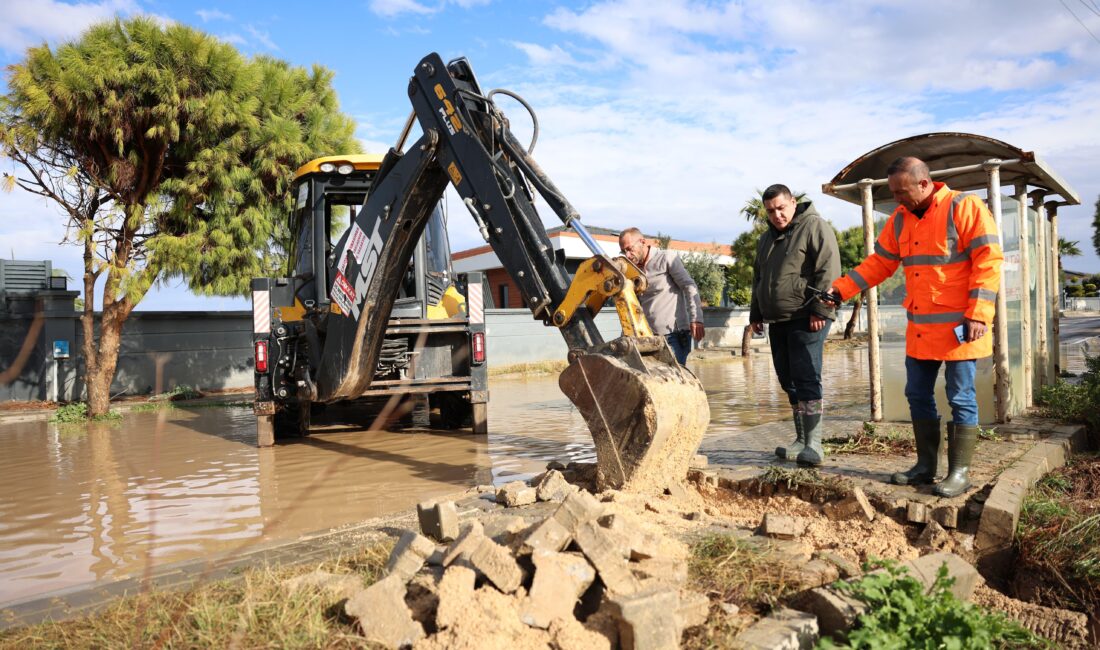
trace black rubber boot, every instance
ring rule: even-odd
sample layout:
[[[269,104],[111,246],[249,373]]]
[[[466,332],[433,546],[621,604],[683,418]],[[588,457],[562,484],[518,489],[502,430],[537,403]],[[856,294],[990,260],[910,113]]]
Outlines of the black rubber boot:
[[[941,437],[940,420],[912,420],[917,452],[917,463],[907,471],[894,473],[891,477],[891,482],[898,485],[919,485],[932,483],[937,473]]]
[[[801,417],[805,443],[803,450],[795,456],[798,465],[811,467],[818,466],[823,462],[824,452],[822,445],[822,430],[821,425],[822,413],[809,414],[802,412]]]
[[[793,420],[796,433],[796,437],[795,442],[790,445],[785,447],[781,446],[775,449],[776,456],[784,460],[794,460],[800,452],[804,449],[805,443],[804,432],[800,416],[801,412],[798,405],[792,405]]]
[[[934,493],[942,497],[955,497],[967,490],[972,485],[969,476],[969,470],[977,442],[979,428],[975,425],[965,425],[955,424],[953,434],[948,437],[948,459],[949,467],[947,477],[935,486]]]

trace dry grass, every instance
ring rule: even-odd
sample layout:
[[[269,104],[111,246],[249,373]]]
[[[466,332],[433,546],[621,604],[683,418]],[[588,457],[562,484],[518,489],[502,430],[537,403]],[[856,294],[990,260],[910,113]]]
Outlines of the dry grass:
[[[906,454],[915,452],[915,441],[911,428],[903,425],[897,425],[864,423],[860,429],[849,436],[826,439],[823,444],[827,454],[844,454],[887,455]]]
[[[823,475],[815,468],[791,467],[772,465],[767,468],[756,480],[762,483],[768,483],[784,487],[790,491],[797,491],[801,488],[808,487],[827,498],[844,496],[851,492],[852,487],[850,483],[841,477]]]
[[[0,633],[0,648],[124,648],[147,647],[170,648],[357,648],[370,647],[330,596],[319,589],[302,589],[292,594],[282,585],[287,579],[319,568],[334,573],[359,575],[366,586],[380,578],[391,548],[391,544],[378,544],[323,564],[285,568],[258,568],[246,571],[237,578],[199,585],[187,591],[152,591],[118,601],[100,613],[80,619],[15,629]]]
[[[727,535],[715,534],[704,537],[692,546],[689,562],[689,587],[707,595],[712,601],[711,613],[706,624],[689,632],[684,639],[684,648],[716,648],[733,647],[734,638],[758,615],[765,613],[781,599],[800,588],[794,570],[776,557],[770,549],[746,542]],[[728,615],[719,606],[723,603],[736,605],[742,614]]]
[[[488,371],[489,376],[520,375],[524,376],[539,375],[560,374],[568,365],[567,360],[557,360],[553,361],[546,361],[527,363],[514,364],[502,366],[491,366]]]

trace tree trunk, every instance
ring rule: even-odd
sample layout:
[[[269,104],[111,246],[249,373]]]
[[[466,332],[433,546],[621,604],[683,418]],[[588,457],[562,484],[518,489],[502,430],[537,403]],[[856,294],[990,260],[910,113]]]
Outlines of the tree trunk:
[[[751,325],[746,325],[743,332],[742,345],[741,352],[742,356],[746,357],[750,355],[751,349],[750,351],[751,346],[752,332]]]
[[[864,292],[860,292],[856,298],[853,308],[851,316],[848,321],[845,328],[843,338],[845,340],[851,340],[861,308],[864,297]]]

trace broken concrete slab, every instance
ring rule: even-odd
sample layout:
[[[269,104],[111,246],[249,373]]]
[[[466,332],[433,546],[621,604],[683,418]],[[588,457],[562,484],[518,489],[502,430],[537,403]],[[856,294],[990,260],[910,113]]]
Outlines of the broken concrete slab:
[[[360,576],[344,574],[335,574],[318,569],[309,573],[284,580],[283,585],[291,595],[303,589],[315,589],[329,594],[338,599],[348,598],[364,588]]]
[[[573,533],[580,524],[597,519],[603,514],[603,506],[590,492],[579,490],[567,496],[551,517],[560,523],[569,533]]]
[[[930,588],[934,582],[941,566],[946,565],[949,576],[956,579],[950,590],[959,600],[969,600],[977,586],[981,584],[983,580],[976,568],[957,555],[945,552],[940,552],[927,555],[904,563],[899,565],[908,569],[909,574],[921,582],[926,588]]]
[[[929,509],[926,504],[918,501],[908,501],[907,508],[906,518],[909,523],[927,523],[929,516]]]
[[[472,569],[462,566],[451,566],[445,571],[437,589],[439,602],[436,614],[436,624],[439,629],[445,629],[460,621],[467,614],[474,597],[476,578],[476,572]]]
[[[538,550],[550,551],[554,552],[561,551],[572,541],[572,535],[556,518],[549,517],[533,527],[524,539],[521,549],[522,553],[532,553]]]
[[[688,573],[687,562],[679,559],[664,557],[652,557],[630,563],[629,567],[639,579],[655,581],[671,586],[679,587],[687,583]]]
[[[862,575],[862,569],[858,563],[848,559],[837,553],[830,551],[822,551],[817,554],[818,558],[831,563],[837,567],[840,578],[846,579]]]
[[[428,558],[435,550],[435,545],[427,538],[413,531],[405,531],[400,537],[391,554],[387,564],[386,571],[387,575],[396,575],[402,579],[402,584],[407,583],[424,565]]]
[[[578,488],[568,483],[560,471],[554,470],[550,470],[546,474],[538,484],[536,490],[536,496],[539,501],[562,501]]]
[[[933,519],[928,522],[917,540],[917,546],[938,550],[943,548],[950,540],[950,536],[947,532],[937,521]]]
[[[443,555],[442,562],[442,566],[447,567],[460,558],[468,558],[468,555],[477,547],[481,539],[485,537],[483,526],[479,520],[474,520],[463,526],[459,535]]]
[[[483,537],[475,549],[469,554],[468,561],[473,568],[483,575],[501,591],[507,594],[513,593],[521,586],[524,575],[523,571],[506,547],[501,546],[487,537]]]
[[[572,618],[574,606],[580,596],[595,580],[596,571],[582,555],[544,551],[537,551],[532,554],[535,571],[534,578],[528,595],[521,608],[521,618],[525,624],[544,629],[548,628],[551,622],[556,619]]]
[[[680,598],[677,590],[670,588],[664,588],[644,591],[627,595],[621,595],[611,599],[612,611],[618,621],[619,637],[623,650],[670,650],[679,648],[682,627],[678,615],[680,607]]]
[[[512,481],[501,486],[497,492],[497,502],[508,507],[515,507],[535,503],[537,499],[537,492],[535,488],[528,486],[524,481]]]
[[[681,591],[679,607],[677,611],[677,620],[680,631],[705,624],[709,615],[710,605],[710,599],[705,595],[697,592],[687,591]]]
[[[622,550],[611,535],[595,521],[589,521],[577,526],[573,536],[578,546],[592,564],[596,568],[603,583],[612,594],[629,594],[637,590],[639,582],[630,571]]]
[[[695,468],[704,468],[708,467],[709,461],[708,456],[701,454],[695,454],[690,462],[690,467]]]
[[[959,509],[958,505],[944,505],[936,507],[931,510],[930,518],[938,523],[944,528],[954,529],[958,527]]]
[[[363,636],[369,641],[394,649],[409,646],[424,637],[424,628],[414,620],[411,612],[405,602],[405,582],[397,575],[390,575],[359,592],[348,600],[344,608],[347,615],[357,620]]]
[[[770,512],[764,515],[760,528],[763,535],[777,539],[790,540],[801,536],[805,530],[807,523],[802,518]]]
[[[441,542],[453,541],[459,535],[459,527],[457,509],[454,501],[432,502],[428,501],[417,505],[418,518],[422,534]]]
[[[830,636],[846,631],[852,627],[859,616],[866,611],[867,606],[859,601],[852,599],[833,589],[826,587],[820,587],[808,591],[800,595],[797,600],[797,605],[801,610],[812,614],[817,617],[820,634]]]
[[[814,615],[786,608],[778,608],[768,616],[758,621],[735,638],[734,644],[747,650],[774,650],[778,649],[789,650],[808,650],[814,647],[818,639],[819,630],[817,620]]]

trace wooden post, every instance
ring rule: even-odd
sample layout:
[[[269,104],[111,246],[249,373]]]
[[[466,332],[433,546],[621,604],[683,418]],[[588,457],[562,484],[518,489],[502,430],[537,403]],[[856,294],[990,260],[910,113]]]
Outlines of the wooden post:
[[[1036,300],[1037,310],[1037,352],[1036,359],[1038,363],[1037,383],[1040,388],[1048,384],[1048,376],[1047,372],[1049,356],[1047,319],[1049,314],[1049,305],[1047,298],[1047,236],[1046,208],[1042,200],[1046,193],[1040,190],[1032,193],[1032,198],[1036,212],[1036,232],[1037,264],[1038,264]]]
[[[995,400],[995,420],[1000,423],[1007,423],[1012,415],[1010,411],[1011,395],[1011,376],[1009,371],[1008,348],[1007,304],[1002,271],[1001,280],[995,302],[996,309],[993,323]],[[989,160],[984,165],[988,178],[987,199],[997,229],[998,239],[1003,247],[1004,242],[1002,209],[1000,191],[1000,160]]]
[[[882,421],[881,367],[879,339],[879,322],[877,292],[877,287],[871,287],[867,292],[868,318],[868,351],[870,388],[871,421]],[[861,179],[858,184],[861,192],[865,251],[866,256],[873,254],[875,237],[873,217],[874,209],[871,179]]]
[[[1015,199],[1017,203],[1020,256],[1020,270],[1021,284],[1020,288],[1021,330],[1021,351],[1023,363],[1022,372],[1022,391],[1025,409],[1031,407],[1034,402],[1032,391],[1032,376],[1033,370],[1031,326],[1031,294],[1030,271],[1029,226],[1026,183],[1021,183],[1016,186]]]

